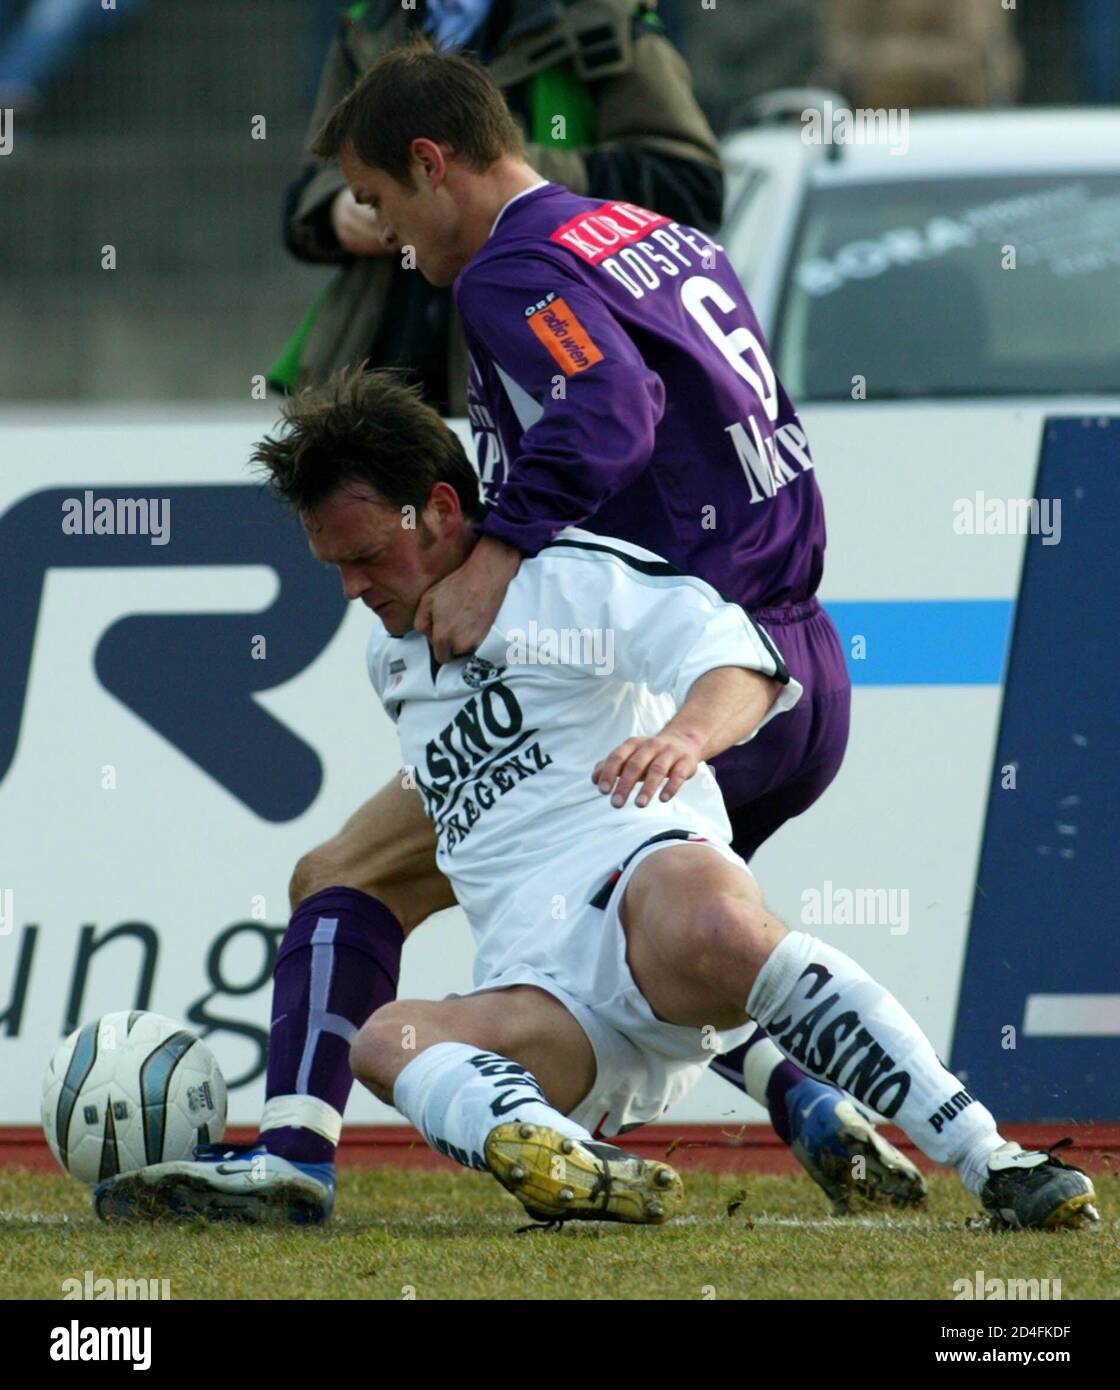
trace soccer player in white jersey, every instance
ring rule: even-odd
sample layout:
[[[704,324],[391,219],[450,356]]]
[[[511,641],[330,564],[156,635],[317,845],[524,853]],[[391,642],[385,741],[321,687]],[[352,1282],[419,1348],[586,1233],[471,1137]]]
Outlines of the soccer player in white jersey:
[[[846,954],[802,931],[789,931],[768,908],[748,867],[730,848],[730,824],[707,760],[795,706],[801,692],[769,638],[741,607],[637,545],[569,527],[519,567],[488,635],[473,655],[440,664],[417,626],[425,593],[471,554],[480,513],[473,473],[451,448],[447,469],[418,456],[377,422],[428,418],[428,407],[385,374],[355,374],[288,407],[289,434],[257,449],[279,494],[297,507],[316,557],[340,568],[347,593],[378,615],[368,655],[370,679],[399,731],[407,772],[436,827],[440,868],[450,879],[478,944],[473,991],[440,1001],[396,1000],[355,1023],[349,1054],[356,1078],[411,1120],[435,1149],[464,1165],[491,1172],[537,1218],[661,1223],[679,1207],[683,1185],[668,1164],[644,1160],[607,1141],[662,1114],[697,1080],[716,1052],[735,1045],[757,1019],[790,1058],[898,1124],[933,1161],[955,1167],[996,1224],[1018,1228],[1075,1226],[1095,1219],[1093,1184],[1081,1171],[1003,1139],[990,1112],[947,1070],[904,1007]],[[196,1212],[250,1216],[269,1205],[289,1215],[321,1220],[333,1204],[334,1177],[251,1146],[241,1153],[221,1146],[191,1162],[164,1164],[101,1184],[96,1207],[103,1216]],[[338,922],[321,917],[309,971],[317,1012],[330,1018]]]

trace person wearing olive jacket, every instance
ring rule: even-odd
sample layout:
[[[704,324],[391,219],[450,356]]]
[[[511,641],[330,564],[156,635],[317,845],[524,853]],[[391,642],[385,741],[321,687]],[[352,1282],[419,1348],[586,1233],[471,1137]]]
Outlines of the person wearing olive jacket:
[[[405,8],[396,0],[368,0],[345,11],[327,57],[305,143],[306,151],[329,113],[380,55],[422,28],[440,48],[467,47],[485,63],[525,135],[530,160],[545,178],[585,197],[626,199],[703,230],[716,231],[722,215],[723,171],[718,142],[695,99],[687,65],[665,36],[653,0],[464,0],[415,0],[415,8]],[[466,415],[468,366],[465,341],[449,290],[431,287],[421,275],[410,273],[400,253],[383,248],[371,212],[355,203],[339,166],[305,153],[302,169],[286,190],[283,219],[285,246],[300,261],[339,266],[269,373],[270,384],[280,390],[321,383],[339,366],[368,357],[371,366],[407,368],[441,414]]]

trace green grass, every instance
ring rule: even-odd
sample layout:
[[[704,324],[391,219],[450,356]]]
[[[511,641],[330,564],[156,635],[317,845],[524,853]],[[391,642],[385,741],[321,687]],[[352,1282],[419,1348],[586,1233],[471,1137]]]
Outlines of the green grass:
[[[7,1297],[61,1298],[61,1280],[73,1276],[169,1279],[173,1299],[353,1298],[416,1299],[784,1299],[953,1299],[953,1281],[976,1277],[1061,1279],[1063,1299],[1120,1298],[1120,1185],[1111,1173],[1099,1177],[1101,1228],[1089,1233],[994,1233],[966,1225],[977,1206],[952,1177],[936,1177],[926,1212],[832,1220],[820,1193],[806,1178],[686,1172],[687,1213],[662,1229],[574,1223],[559,1233],[514,1233],[524,1222],[523,1210],[487,1176],[466,1172],[344,1171],[335,1218],[327,1228],[286,1231],[227,1226],[105,1227],[91,1216],[85,1190],[68,1178],[0,1168],[0,1267]],[[731,1217],[726,1208],[737,1195],[743,1199]]]

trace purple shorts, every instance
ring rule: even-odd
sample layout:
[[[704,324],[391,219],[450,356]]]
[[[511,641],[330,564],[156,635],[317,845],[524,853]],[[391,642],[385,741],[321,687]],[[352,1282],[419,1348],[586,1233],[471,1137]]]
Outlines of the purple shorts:
[[[760,845],[784,823],[809,808],[835,777],[843,759],[849,732],[851,686],[843,650],[834,624],[815,597],[804,602],[750,611],[777,645],[792,676],[802,684],[805,693],[794,709],[771,720],[750,743],[729,749],[710,762],[725,800],[733,832],[732,848],[748,862]]]

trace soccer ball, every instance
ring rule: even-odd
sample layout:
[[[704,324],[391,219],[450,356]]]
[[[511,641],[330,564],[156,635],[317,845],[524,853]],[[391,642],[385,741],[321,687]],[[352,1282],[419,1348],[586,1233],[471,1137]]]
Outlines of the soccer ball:
[[[227,1105],[226,1086],[214,1055],[197,1036],[172,1020],[152,1012],[135,1010],[110,1013],[72,1032],[53,1054],[44,1079],[41,1110],[43,1127],[52,1152],[64,1169],[89,1186],[113,1176],[157,1163],[190,1158],[195,1144],[220,1141],[224,1133]]]

